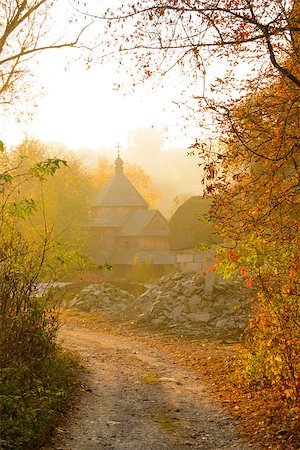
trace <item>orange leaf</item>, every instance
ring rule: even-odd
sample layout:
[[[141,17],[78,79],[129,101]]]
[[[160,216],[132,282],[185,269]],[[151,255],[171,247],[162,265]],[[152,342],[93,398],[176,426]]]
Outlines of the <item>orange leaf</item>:
[[[245,284],[248,286],[252,286],[252,280],[250,278],[246,278],[245,280]]]

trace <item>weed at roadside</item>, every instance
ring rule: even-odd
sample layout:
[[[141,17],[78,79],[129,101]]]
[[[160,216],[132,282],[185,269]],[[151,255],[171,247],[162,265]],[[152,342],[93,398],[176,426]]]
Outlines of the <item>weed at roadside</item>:
[[[16,367],[7,367],[0,370],[0,449],[11,450],[38,449],[49,437],[64,410],[69,403],[74,390],[80,369],[80,365],[73,356],[57,348],[53,354],[44,360],[34,369],[24,362]]]

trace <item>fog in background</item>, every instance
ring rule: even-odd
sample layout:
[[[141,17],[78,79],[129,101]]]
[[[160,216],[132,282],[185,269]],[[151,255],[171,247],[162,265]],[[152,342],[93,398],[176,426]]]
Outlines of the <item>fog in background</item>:
[[[127,148],[120,148],[120,155],[124,162],[124,172],[126,176],[126,164],[135,164],[141,166],[150,177],[161,197],[156,206],[165,216],[168,220],[178,207],[186,200],[194,195],[202,195],[202,171],[198,164],[197,156],[188,156],[188,149],[172,148],[165,149],[163,134],[159,129],[152,128],[141,128],[129,133],[128,138]],[[117,156],[118,150],[116,145],[115,149],[100,148],[96,152],[88,149],[83,149],[76,152],[79,156],[81,160],[91,168],[96,165],[99,158],[106,157],[112,165]]]

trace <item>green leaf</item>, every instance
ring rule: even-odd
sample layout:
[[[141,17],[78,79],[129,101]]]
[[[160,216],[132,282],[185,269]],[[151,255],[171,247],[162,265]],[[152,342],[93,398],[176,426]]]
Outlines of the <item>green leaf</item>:
[[[7,210],[8,214],[12,216],[24,219],[29,216],[33,214],[33,212],[37,210],[37,203],[32,199],[25,199],[21,201],[17,203],[17,202],[12,203],[8,205]]]
[[[1,174],[0,175],[0,182],[7,183],[11,183],[13,178],[9,173],[5,172]],[[0,151],[1,153],[1,148]]]
[[[201,222],[200,223],[208,224],[212,224],[213,222],[213,221],[209,215],[210,214],[204,214],[198,213],[200,214],[196,214],[197,219]]]
[[[97,268],[101,270],[104,270],[110,272],[114,269],[113,268],[112,265],[108,263],[106,263],[102,264],[96,265],[96,269]]]
[[[40,179],[40,180],[44,180],[45,179],[47,175],[53,176],[56,172],[61,166],[65,166],[68,167],[67,161],[57,158],[49,158],[49,159],[36,163],[29,171],[30,174]]]

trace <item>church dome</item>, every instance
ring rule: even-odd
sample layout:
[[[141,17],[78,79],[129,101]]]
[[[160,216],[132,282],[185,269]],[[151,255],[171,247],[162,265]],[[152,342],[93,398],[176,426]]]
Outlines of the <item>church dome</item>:
[[[123,173],[123,161],[120,157],[119,154],[115,161],[115,173]]]
[[[96,197],[92,205],[92,206],[113,207],[128,207],[148,209],[149,205],[133,185],[123,172],[123,162],[118,152],[118,155],[115,161],[115,173],[108,181],[100,193]]]

